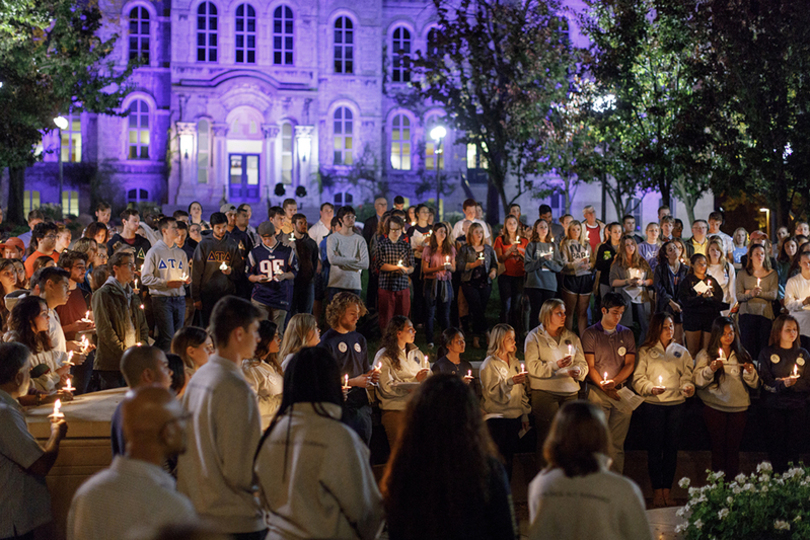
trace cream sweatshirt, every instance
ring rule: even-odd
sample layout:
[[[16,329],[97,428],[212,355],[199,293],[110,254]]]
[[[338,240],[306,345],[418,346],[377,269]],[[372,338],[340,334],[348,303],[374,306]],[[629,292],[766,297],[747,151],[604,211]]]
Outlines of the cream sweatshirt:
[[[375,356],[373,364],[381,363],[379,385],[380,409],[385,410],[404,410],[412,395],[409,391],[395,384],[400,383],[417,383],[416,374],[423,369],[430,369],[430,365],[424,354],[414,346],[407,354],[403,350],[399,350],[400,362],[400,368],[396,370],[384,347],[380,349]]]
[[[482,388],[483,399],[482,407],[486,415],[499,415],[506,419],[520,418],[524,421],[528,421],[528,415],[531,410],[528,395],[523,384],[514,384],[512,377],[520,373],[520,365],[516,358],[512,358],[509,364],[494,356],[488,356],[481,366],[479,374]]]
[[[685,402],[684,390],[689,387],[693,387],[693,360],[687,349],[674,341],[665,349],[659,340],[654,346],[641,348],[632,380],[635,391],[644,398],[647,403],[659,405],[675,405]],[[653,395],[652,391],[654,386],[665,386],[666,390],[662,394]]]
[[[560,395],[570,395],[578,392],[580,387],[577,381],[584,381],[588,371],[588,367],[584,357],[579,337],[568,329],[563,328],[559,343],[540,324],[526,336],[524,345],[526,368],[529,374],[530,386],[532,390],[541,390]],[[564,368],[559,368],[557,362],[569,355],[569,343],[574,362]],[[577,377],[572,377],[568,374],[578,367],[580,372]]]
[[[714,373],[708,365],[717,357],[708,354],[704,348],[697,354],[697,363],[694,373],[694,381],[697,388],[697,394],[706,405],[722,412],[743,412],[750,406],[750,398],[745,385],[753,389],[759,385],[759,378],[755,369],[750,374],[744,370],[743,365],[739,364],[735,353],[731,354],[724,365],[725,374],[718,386],[713,385]]]

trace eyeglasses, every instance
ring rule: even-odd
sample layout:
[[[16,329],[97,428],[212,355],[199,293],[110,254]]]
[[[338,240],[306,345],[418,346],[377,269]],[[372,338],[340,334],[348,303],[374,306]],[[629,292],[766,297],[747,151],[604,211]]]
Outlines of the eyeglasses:
[[[50,235],[46,235],[42,238],[47,239],[56,239],[57,237],[57,235],[53,234],[48,234]]]
[[[390,228],[389,231],[389,233],[394,232],[398,232],[402,231],[402,228]]]

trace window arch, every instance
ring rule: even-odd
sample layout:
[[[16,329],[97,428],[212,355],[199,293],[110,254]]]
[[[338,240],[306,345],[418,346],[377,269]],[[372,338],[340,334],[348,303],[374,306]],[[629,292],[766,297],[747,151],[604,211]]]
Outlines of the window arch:
[[[393,67],[392,78],[393,82],[410,82],[411,76],[409,62],[409,56],[411,52],[412,40],[411,33],[406,27],[398,27],[393,31],[392,50],[392,69]]]
[[[353,31],[353,21],[348,17],[344,16],[339,18],[335,21],[334,28],[334,69],[335,73],[353,74],[353,61],[354,57],[353,52],[354,46]]]
[[[427,37],[427,56],[432,57],[438,57],[444,55],[444,51],[439,41],[439,28],[434,27],[429,30]]]
[[[333,135],[334,157],[334,165],[353,165],[353,112],[347,107],[340,107],[335,110],[333,118]]]
[[[237,7],[236,14],[235,35],[236,39],[235,48],[236,55],[235,62],[253,64],[256,62],[256,17],[255,10],[251,4],[242,4]]]
[[[292,184],[293,157],[293,150],[294,146],[293,129],[292,124],[288,122],[283,122],[281,129],[281,181],[285,184]]]
[[[274,10],[273,19],[273,64],[278,65],[293,65],[293,12],[289,6],[283,5],[278,7]]]
[[[146,7],[140,6],[136,6],[129,12],[129,60],[141,60],[147,64],[150,62],[150,15]]]
[[[392,125],[391,144],[391,152],[390,157],[392,167],[397,170],[411,170],[411,145],[410,134],[411,130],[410,123],[410,118],[404,114],[397,114],[393,119]]]
[[[197,154],[197,170],[198,168],[197,182],[201,184],[208,183],[210,164],[210,140],[210,122],[206,119],[200,119],[197,128],[198,137]]]
[[[128,118],[128,142],[129,148],[128,155],[128,159],[149,159],[150,130],[149,127],[149,106],[146,101],[139,99],[135,99],[130,104],[128,108],[129,113]]]
[[[139,188],[135,188],[127,191],[127,203],[137,203],[147,201],[149,200],[149,191],[145,189]]]
[[[343,192],[338,192],[334,194],[334,201],[335,205],[340,205],[340,206],[353,204],[353,194],[347,191]]]
[[[218,25],[217,8],[212,2],[204,2],[197,8],[197,62],[218,62]]]

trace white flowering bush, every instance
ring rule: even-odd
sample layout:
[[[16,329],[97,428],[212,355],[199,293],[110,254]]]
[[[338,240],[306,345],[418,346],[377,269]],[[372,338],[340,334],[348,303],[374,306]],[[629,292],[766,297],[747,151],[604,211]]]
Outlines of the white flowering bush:
[[[680,487],[688,489],[689,502],[676,513],[687,520],[675,529],[687,540],[750,540],[781,539],[802,540],[810,538],[810,467],[792,467],[783,474],[774,474],[770,463],[764,462],[757,466],[757,471],[748,476],[740,474],[733,479],[726,479],[724,473],[709,473],[706,487],[690,487],[690,480],[684,477],[679,483]]]

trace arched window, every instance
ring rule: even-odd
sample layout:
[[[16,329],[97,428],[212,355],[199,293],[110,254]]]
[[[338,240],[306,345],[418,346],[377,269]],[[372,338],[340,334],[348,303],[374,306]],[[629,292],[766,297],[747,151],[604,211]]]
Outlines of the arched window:
[[[353,195],[349,191],[345,192],[341,192],[335,193],[334,197],[334,201],[335,205],[339,205],[341,206],[345,205],[349,205],[353,203]]]
[[[433,128],[440,124],[445,125],[439,116],[434,114],[430,116],[425,124],[425,166],[426,170],[435,170],[437,163],[436,159],[438,154],[438,168],[444,170],[444,160],[445,150],[447,143],[447,136],[442,140],[440,145],[437,145],[437,141],[431,138],[430,134]]]
[[[148,190],[144,189],[137,188],[128,190],[127,195],[127,203],[136,203],[150,200],[149,199],[149,194]]]
[[[198,7],[197,14],[197,62],[217,62],[218,58],[217,54],[218,48],[218,29],[217,8],[212,2],[204,2]]]
[[[411,152],[410,129],[410,120],[405,114],[400,114],[395,116],[392,123],[391,152],[390,158],[392,167],[397,170],[411,170]]]
[[[249,4],[242,4],[237,7],[236,14],[235,37],[236,35],[236,53],[235,62],[253,64],[256,62],[255,56],[256,52],[256,17],[254,8]]]
[[[279,6],[274,10],[273,21],[273,64],[278,65],[293,65],[293,13],[290,7],[286,6]]]
[[[136,99],[129,105],[128,126],[128,142],[129,146],[128,159],[149,159],[150,130],[149,129],[149,106],[144,100]]]
[[[335,21],[334,32],[334,69],[335,73],[353,74],[353,49],[354,45],[353,34],[353,22],[347,17],[340,17]]]
[[[410,76],[409,56],[411,51],[411,33],[407,28],[399,27],[394,30],[393,36],[392,49],[393,54],[392,63],[393,70],[392,77],[393,82],[410,82]]]
[[[353,116],[351,110],[345,107],[340,107],[334,112],[333,135],[334,157],[334,165],[353,165]]]
[[[433,28],[428,32],[427,39],[427,56],[432,57],[437,57],[443,55],[443,51],[438,39],[438,28]]]
[[[210,125],[207,119],[201,119],[198,123],[197,131],[198,135],[197,163],[198,171],[197,179],[198,183],[203,184],[208,183],[210,164]]]
[[[150,16],[148,10],[142,6],[136,6],[130,11],[129,18],[129,60],[140,60],[147,64],[150,62]]]
[[[292,184],[293,154],[293,130],[292,126],[289,122],[285,122],[282,126],[281,131],[281,142],[282,146],[281,159],[281,179],[284,184]]]

